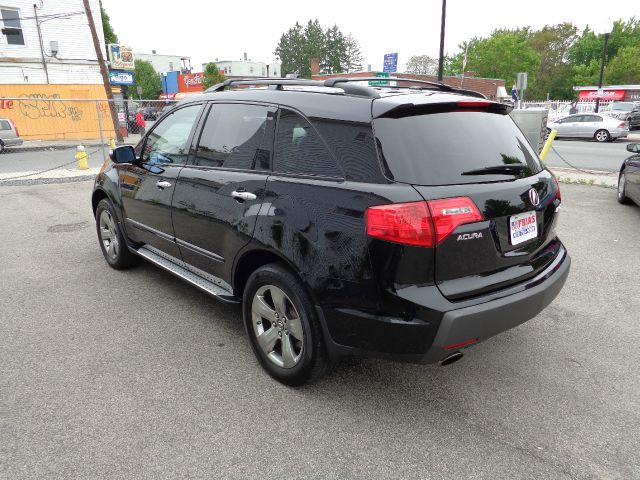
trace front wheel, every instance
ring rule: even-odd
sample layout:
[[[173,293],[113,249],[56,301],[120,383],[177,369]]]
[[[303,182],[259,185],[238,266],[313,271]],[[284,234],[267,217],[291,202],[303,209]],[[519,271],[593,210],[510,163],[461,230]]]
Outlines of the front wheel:
[[[624,171],[622,171],[619,176],[618,186],[617,193],[617,199],[619,203],[627,205],[631,203],[630,199],[626,195],[626,177]]]
[[[0,141],[0,154],[2,154],[4,152],[5,148],[4,142]]]
[[[139,258],[130,252],[128,248],[122,231],[118,224],[117,218],[113,207],[109,199],[103,198],[98,204],[95,215],[96,219],[96,227],[101,249],[106,261],[112,268],[120,270],[129,268],[138,263]]]
[[[601,143],[610,141],[611,137],[608,131],[602,129],[595,132],[594,136],[595,140]]]
[[[320,327],[312,301],[300,281],[290,270],[279,264],[269,264],[258,269],[250,277],[245,288],[243,298],[243,320],[254,352],[262,366],[273,378],[286,385],[297,386],[318,379],[324,372],[328,364]]]

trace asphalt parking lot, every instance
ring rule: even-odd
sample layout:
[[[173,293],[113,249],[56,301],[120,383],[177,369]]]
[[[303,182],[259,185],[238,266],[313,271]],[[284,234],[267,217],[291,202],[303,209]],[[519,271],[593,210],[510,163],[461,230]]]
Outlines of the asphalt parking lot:
[[[563,204],[559,232],[573,258],[572,274],[557,300],[533,320],[467,351],[464,360],[447,367],[410,365],[367,359],[347,359],[317,384],[299,389],[284,388],[262,372],[251,352],[236,308],[225,307],[166,273],[146,264],[124,273],[107,268],[99,250],[90,209],[90,182],[0,188],[0,478],[333,478],[640,479],[640,296],[638,292],[640,268],[640,208],[618,205],[614,189],[562,184]]]

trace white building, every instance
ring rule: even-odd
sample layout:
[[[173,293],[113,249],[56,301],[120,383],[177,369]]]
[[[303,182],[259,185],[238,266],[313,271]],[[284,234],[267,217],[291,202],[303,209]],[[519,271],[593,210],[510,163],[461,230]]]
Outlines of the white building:
[[[142,60],[150,62],[158,73],[175,71],[179,71],[181,73],[190,73],[191,68],[190,57],[187,56],[156,54],[155,49],[151,54],[139,53],[134,53],[134,60]]]
[[[97,58],[82,0],[0,0],[0,84],[26,85],[35,84],[102,84]],[[99,4],[99,0],[90,0],[93,17],[101,44],[104,52],[104,39]]]
[[[281,62],[268,63],[246,60],[239,60],[235,61],[227,60],[220,61],[216,60],[215,62],[219,69],[223,71],[225,76],[238,77],[279,77],[281,74]],[[202,67],[203,72],[206,66],[206,62]]]

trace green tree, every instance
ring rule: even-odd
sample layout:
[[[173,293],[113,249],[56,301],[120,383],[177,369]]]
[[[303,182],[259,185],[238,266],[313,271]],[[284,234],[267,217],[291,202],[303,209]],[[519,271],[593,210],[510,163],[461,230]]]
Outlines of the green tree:
[[[221,83],[225,80],[224,75],[220,73],[220,70],[217,65],[213,62],[209,62],[205,67],[203,74],[203,86],[204,90],[205,90],[216,84]]]
[[[113,29],[110,23],[110,18],[105,10],[102,5],[102,1],[99,1],[100,7],[101,15],[105,44],[119,43],[118,38]]]
[[[606,65],[604,74],[607,84],[614,84],[618,85],[627,84],[640,84],[640,43],[636,46],[626,46],[618,49],[615,56]]]
[[[142,88],[141,99],[157,99],[162,91],[162,85],[160,75],[155,70],[153,66],[150,62],[142,60],[135,60],[134,79],[134,85],[129,87],[130,97],[139,98],[137,91],[138,86]]]
[[[352,34],[346,35],[346,72],[358,72],[363,70],[363,63],[364,59],[361,51],[359,43]]]
[[[311,74],[310,65],[310,60],[316,58],[320,60],[321,73],[336,73],[345,72],[355,68],[361,69],[362,58],[357,41],[351,36],[345,36],[336,25],[324,30],[318,20],[309,20],[305,27],[297,23],[282,35],[274,53],[282,64],[282,74],[285,75],[293,73],[305,78],[309,78]]]
[[[434,75],[437,71],[438,65],[438,61],[432,57],[428,55],[413,55],[407,63],[406,68],[407,73],[418,74],[423,74]]]
[[[577,28],[572,24],[567,22],[553,26],[545,26],[540,30],[531,33],[528,42],[529,46],[538,54],[540,61],[537,70],[534,74],[536,81],[530,83],[527,92],[528,98],[543,100],[549,94],[549,98],[560,99],[570,99],[574,97],[573,85],[572,68],[569,62],[569,51],[577,38]]]

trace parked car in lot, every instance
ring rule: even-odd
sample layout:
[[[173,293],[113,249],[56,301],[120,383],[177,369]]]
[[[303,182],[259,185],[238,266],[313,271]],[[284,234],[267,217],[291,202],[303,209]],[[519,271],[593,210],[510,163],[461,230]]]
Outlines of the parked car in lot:
[[[4,119],[0,118],[0,153],[4,152],[6,147],[19,146],[23,144],[23,140],[20,138],[18,130],[12,120],[8,119]]]
[[[624,160],[620,170],[618,184],[617,197],[619,202],[625,204],[630,204],[633,202],[640,206],[640,143],[627,144],[626,149],[633,154]]]
[[[567,116],[556,121],[547,123],[548,130],[552,129],[557,131],[557,137],[562,137],[585,138],[594,139],[599,142],[606,142],[621,138],[627,137],[629,133],[629,127],[628,123],[601,113],[590,113],[586,114],[579,114]]]
[[[461,358],[464,349],[534,317],[556,297],[567,278],[571,259],[555,232],[561,201],[559,185],[508,115],[509,106],[486,100],[479,94],[432,83],[411,81],[424,89],[369,87],[338,78],[320,82],[294,79],[228,81],[180,103],[158,120],[135,147],[116,147],[96,178],[92,198],[99,243],[107,263],[115,269],[131,268],[141,257],[226,303],[242,304],[244,325],[257,359],[268,373],[281,382],[296,386],[321,375],[329,361],[348,355],[369,355],[410,362],[449,364]],[[233,85],[271,86],[228,91]]]
[[[156,120],[160,114],[160,112],[158,108],[151,106],[146,107],[142,108],[142,113],[145,120]]]
[[[622,102],[616,101],[611,103],[601,110],[601,113],[608,115],[615,118],[629,122],[630,117],[636,117],[640,115],[640,102]],[[637,118],[634,122],[633,127],[637,126],[638,121]]]

